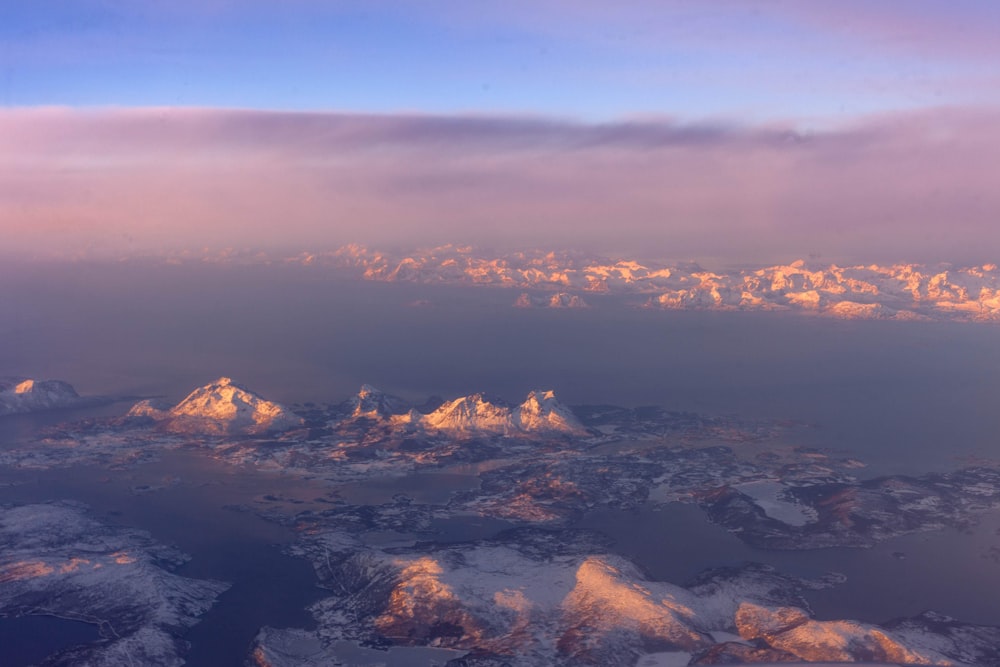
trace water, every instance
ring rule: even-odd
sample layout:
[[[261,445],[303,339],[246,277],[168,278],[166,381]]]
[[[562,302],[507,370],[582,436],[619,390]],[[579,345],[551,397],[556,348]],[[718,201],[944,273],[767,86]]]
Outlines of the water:
[[[23,616],[13,618],[0,618],[0,644],[2,648],[3,666],[8,667],[26,667],[38,663],[52,653],[96,641],[100,638],[97,625],[50,616]]]

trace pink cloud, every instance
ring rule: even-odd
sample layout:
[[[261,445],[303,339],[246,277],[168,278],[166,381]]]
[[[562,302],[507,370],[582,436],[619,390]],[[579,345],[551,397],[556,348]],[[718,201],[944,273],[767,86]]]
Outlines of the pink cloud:
[[[110,254],[208,246],[319,249],[354,241],[373,243],[474,243],[501,246],[582,246],[674,258],[715,256],[730,261],[792,258],[812,252],[860,259],[995,260],[1000,253],[996,219],[1000,196],[994,184],[1000,145],[1000,113],[947,110],[872,118],[838,130],[806,135],[781,127],[690,126],[664,120],[588,125],[550,118],[286,113],[213,110],[107,110],[24,109],[0,111],[0,225],[8,251],[37,253],[87,251]]]

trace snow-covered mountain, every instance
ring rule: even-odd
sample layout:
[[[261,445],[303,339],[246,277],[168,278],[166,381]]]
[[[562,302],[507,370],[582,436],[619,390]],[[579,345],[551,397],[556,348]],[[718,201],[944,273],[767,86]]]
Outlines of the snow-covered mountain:
[[[554,308],[558,309],[571,308],[588,308],[589,305],[582,296],[563,292],[559,292],[555,294],[542,296],[533,296],[525,292],[519,295],[513,305],[518,308]]]
[[[351,416],[355,418],[363,417],[381,419],[387,418],[393,415],[401,414],[407,412],[407,406],[402,399],[387,394],[369,384],[363,384],[357,395],[350,400],[351,410]]]
[[[530,391],[524,402],[520,404],[514,412],[514,420],[519,429],[523,431],[540,432],[585,433],[586,429],[569,408],[564,405],[557,400],[553,391],[542,391]]]
[[[708,571],[687,587],[646,578],[633,563],[617,555],[591,551],[585,534],[534,534],[525,530],[513,541],[498,540],[422,549],[382,551],[366,547],[340,532],[315,535],[301,547],[332,595],[311,608],[319,626],[314,636],[300,631],[269,630],[259,636],[255,653],[268,665],[324,664],[324,643],[377,638],[408,646],[433,646],[471,652],[466,664],[509,665],[520,667],[600,665],[608,666],[804,662],[864,662],[953,665],[991,664],[998,656],[996,645],[1000,631],[928,614],[880,626],[851,620],[816,621],[810,614],[802,592],[837,584],[836,576],[813,582],[783,575],[759,564]]]
[[[489,398],[480,393],[455,399],[444,404],[433,412],[421,418],[420,425],[428,429],[461,433],[495,434],[550,433],[581,434],[587,431],[569,409],[558,402],[553,391],[535,391],[529,393],[525,401],[514,408],[497,399]]]
[[[810,264],[802,260],[758,268],[711,271],[694,264],[641,263],[631,259],[614,260],[569,252],[524,251],[497,256],[463,246],[443,246],[401,255],[377,252],[355,244],[329,253],[309,254],[287,259],[309,265],[327,265],[348,269],[365,280],[433,284],[459,284],[556,291],[551,297],[523,294],[514,303],[521,307],[579,307],[585,305],[581,293],[589,292],[648,295],[647,306],[666,309],[777,310],[800,311],[847,319],[952,319],[974,321],[1000,321],[1000,271],[996,263],[964,267],[907,263],[847,266]]]
[[[301,425],[302,420],[282,405],[265,400],[257,394],[235,383],[229,377],[223,377],[195,390],[174,407],[163,406],[152,401],[142,401],[133,406],[126,416],[153,419],[164,429],[168,431],[216,434],[258,433],[285,430]]]
[[[521,405],[512,406],[503,401],[478,393],[445,402],[427,415],[409,406],[403,399],[388,394],[365,383],[356,395],[340,406],[343,412],[330,423],[357,429],[356,420],[373,420],[382,428],[403,431],[439,432],[459,437],[507,435],[586,435],[588,431],[569,408],[558,402],[553,391],[531,391]],[[144,400],[133,405],[125,417],[152,420],[166,431],[219,434],[238,434],[285,430],[299,426],[303,423],[301,418],[279,404],[269,401],[224,377],[197,389],[174,407],[157,400]]]
[[[446,431],[491,433],[504,434],[516,431],[513,410],[500,400],[489,398],[480,392],[446,402],[433,412],[423,417],[421,424],[427,428]]]
[[[0,378],[0,415],[23,413],[52,409],[70,407],[80,404],[82,400],[72,386],[65,382],[54,380],[41,381],[32,379],[19,378]]]

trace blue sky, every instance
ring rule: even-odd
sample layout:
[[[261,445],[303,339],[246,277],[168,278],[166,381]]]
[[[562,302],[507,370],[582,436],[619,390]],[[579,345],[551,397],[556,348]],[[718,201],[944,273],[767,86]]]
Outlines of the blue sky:
[[[996,66],[1000,50],[992,44],[1000,30],[1000,9],[992,2],[785,1],[705,2],[456,2],[302,1],[278,2],[77,0],[7,3],[0,26],[0,102],[6,106],[167,106],[386,112],[551,114],[589,120],[656,115],[687,118],[722,117],[742,120],[832,118],[931,106],[995,104],[999,100]]]

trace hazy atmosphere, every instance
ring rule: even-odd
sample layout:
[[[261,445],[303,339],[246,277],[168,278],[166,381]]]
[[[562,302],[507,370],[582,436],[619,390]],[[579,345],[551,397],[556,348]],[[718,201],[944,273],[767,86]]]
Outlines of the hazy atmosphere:
[[[1000,153],[1000,113],[941,110],[888,115],[823,130],[800,130],[787,121],[758,126],[642,120],[592,124],[535,117],[383,115],[201,110],[100,110],[38,109],[0,112],[2,224],[7,231],[5,250],[19,254],[104,257],[203,247],[323,249],[350,242],[421,245],[451,242],[508,246],[579,247],[674,258],[716,257],[724,261],[777,261],[812,254],[863,261],[922,261],[985,262],[996,254],[996,215],[1000,202],[990,165]]]

